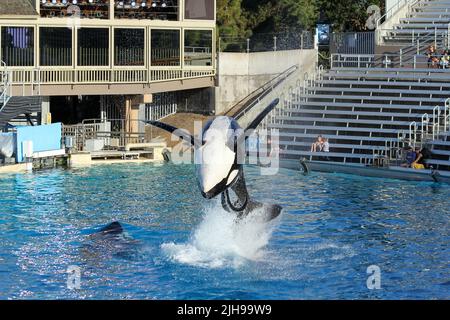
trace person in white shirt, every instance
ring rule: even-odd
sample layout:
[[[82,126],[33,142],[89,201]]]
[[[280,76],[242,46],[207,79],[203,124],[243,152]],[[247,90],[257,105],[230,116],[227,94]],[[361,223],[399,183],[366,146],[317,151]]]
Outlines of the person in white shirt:
[[[323,139],[322,150],[320,151],[328,153],[330,152],[330,145],[328,139],[324,138]]]

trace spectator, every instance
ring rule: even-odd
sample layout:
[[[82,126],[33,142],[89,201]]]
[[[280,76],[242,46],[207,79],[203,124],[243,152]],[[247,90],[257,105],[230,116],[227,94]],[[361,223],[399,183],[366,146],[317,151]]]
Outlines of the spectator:
[[[317,140],[312,144],[311,148],[311,152],[320,152],[322,150],[323,144],[323,138],[320,134],[317,138]]]
[[[412,147],[409,147],[405,149],[406,152],[405,161],[406,162],[402,163],[402,167],[411,168],[416,159],[416,153],[413,149]]]
[[[330,146],[329,142],[327,138],[322,138],[323,144],[322,142],[322,147],[320,151],[323,152],[329,153],[330,151]]]
[[[447,69],[449,66],[450,59],[449,52],[446,48],[444,51],[440,60],[440,64],[442,68],[443,69]]]
[[[430,45],[427,50],[426,53],[426,55],[428,59],[428,68],[434,68],[436,67],[438,62],[439,62],[439,58],[437,57],[436,50],[434,46],[435,45]]]
[[[411,167],[414,169],[421,170],[425,169],[425,158],[423,150],[425,149],[416,148],[415,153],[416,153],[416,157],[415,161],[411,164]]]

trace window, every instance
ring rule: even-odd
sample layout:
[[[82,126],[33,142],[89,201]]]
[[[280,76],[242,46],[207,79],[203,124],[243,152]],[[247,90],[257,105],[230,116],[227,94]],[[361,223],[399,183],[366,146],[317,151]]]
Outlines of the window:
[[[105,28],[82,28],[78,30],[78,66],[109,66],[109,29]]]
[[[64,27],[58,28],[46,27],[42,27],[40,30],[40,66],[72,66],[72,30],[68,28]]]
[[[115,0],[115,18],[120,19],[140,19],[161,20],[178,21],[179,1],[177,0]]]
[[[122,28],[114,30],[114,34],[115,56],[114,62],[116,66],[145,66],[144,60],[145,40],[145,34],[144,29],[127,29]]]
[[[185,0],[185,19],[208,20],[215,20],[215,0]]]
[[[8,66],[34,66],[34,28],[30,27],[2,27],[1,50],[2,55],[1,58]]]
[[[151,66],[179,66],[180,64],[180,30],[163,30],[151,29]]]
[[[184,61],[186,66],[212,66],[212,31],[208,30],[186,30],[185,33]]]
[[[40,13],[41,17],[46,18],[61,18],[75,16],[75,17],[84,18],[109,19],[109,0],[88,0],[90,1],[82,0],[40,0]]]

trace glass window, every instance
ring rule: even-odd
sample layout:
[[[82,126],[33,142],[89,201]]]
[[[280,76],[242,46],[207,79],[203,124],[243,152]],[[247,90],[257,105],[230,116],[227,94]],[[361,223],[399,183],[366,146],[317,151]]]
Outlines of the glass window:
[[[180,30],[163,30],[151,29],[151,62],[152,66],[179,66],[180,64]]]
[[[59,17],[61,18],[75,16],[75,17],[84,18],[109,19],[109,0],[39,0],[40,4],[40,13],[41,17],[46,18],[52,18]]]
[[[34,28],[30,27],[2,27],[1,48],[2,48],[1,52],[2,54],[1,59],[9,66],[34,66]]]
[[[143,29],[127,29],[122,28],[118,29],[115,29],[114,34],[115,56],[114,62],[116,66],[144,66],[145,33]]]
[[[109,66],[109,29],[105,28],[82,28],[78,30],[78,66]]]
[[[215,0],[185,0],[185,19],[210,20],[215,20]]]
[[[131,1],[115,0],[115,18],[122,19],[140,19],[161,20],[178,21],[178,15],[179,9],[178,0],[139,0]]]
[[[208,30],[186,30],[185,33],[184,61],[186,66],[212,66],[212,31]]]
[[[39,40],[40,44],[40,66],[72,66],[72,30],[64,27],[60,28],[42,27],[40,30],[40,36]]]

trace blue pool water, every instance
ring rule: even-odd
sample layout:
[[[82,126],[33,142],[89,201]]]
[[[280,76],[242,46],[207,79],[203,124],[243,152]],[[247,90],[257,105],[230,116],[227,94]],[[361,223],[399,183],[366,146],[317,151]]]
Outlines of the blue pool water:
[[[273,177],[261,176],[256,168],[247,168],[247,178],[250,191],[257,200],[281,204],[285,209],[281,218],[270,225],[247,222],[239,224],[215,202],[204,201],[197,190],[193,166],[155,165],[98,166],[75,170],[57,170],[28,174],[0,176],[0,299],[141,299],[417,299],[450,298],[450,186],[427,183],[415,183],[341,175],[313,174],[305,178],[296,172],[286,170]],[[121,221],[128,235],[119,241],[96,241],[88,236],[114,220]],[[376,265],[381,269],[381,289],[373,291],[367,288],[367,266]],[[67,266],[78,266],[81,271],[81,289],[72,291],[67,288]]]

